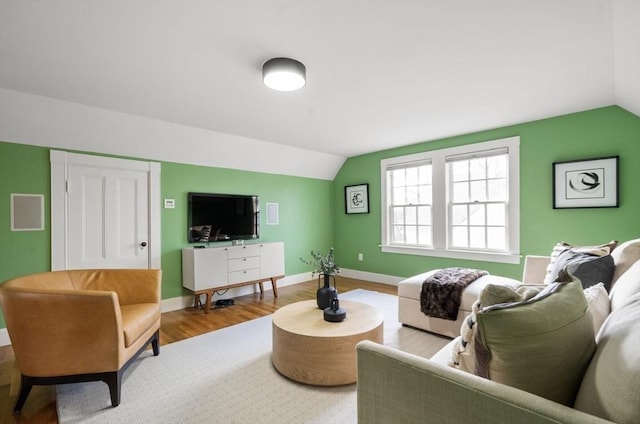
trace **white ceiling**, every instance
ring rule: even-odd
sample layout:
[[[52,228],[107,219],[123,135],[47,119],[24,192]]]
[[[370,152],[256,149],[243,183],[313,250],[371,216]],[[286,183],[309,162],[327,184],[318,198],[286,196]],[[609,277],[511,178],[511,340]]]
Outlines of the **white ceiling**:
[[[159,120],[346,157],[399,146],[615,104],[640,114],[640,0],[511,1],[337,1],[0,1],[0,87],[8,89]],[[301,91],[286,93],[269,90],[261,83],[261,64],[267,59],[281,56],[296,58],[307,66],[308,83]]]

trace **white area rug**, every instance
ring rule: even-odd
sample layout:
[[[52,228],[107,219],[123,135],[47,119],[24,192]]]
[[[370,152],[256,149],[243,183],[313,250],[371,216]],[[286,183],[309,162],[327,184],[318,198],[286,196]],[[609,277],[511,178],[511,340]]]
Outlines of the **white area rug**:
[[[161,347],[159,357],[153,357],[150,351],[145,351],[124,374],[120,406],[111,408],[108,386],[102,382],[69,384],[56,386],[59,423],[127,423],[235,423],[239,424],[284,423],[352,424],[356,422],[356,384],[338,387],[318,387],[299,384],[280,375],[271,365],[271,315]],[[383,311],[385,344],[425,357],[430,357],[447,343],[448,339],[401,326],[397,319],[397,296],[359,289],[342,294],[340,298],[369,304]]]

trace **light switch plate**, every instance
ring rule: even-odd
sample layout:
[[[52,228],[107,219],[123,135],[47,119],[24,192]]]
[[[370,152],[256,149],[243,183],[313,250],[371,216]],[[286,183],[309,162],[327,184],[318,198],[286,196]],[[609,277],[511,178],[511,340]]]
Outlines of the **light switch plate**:
[[[171,209],[175,208],[175,199],[164,199],[164,208]]]

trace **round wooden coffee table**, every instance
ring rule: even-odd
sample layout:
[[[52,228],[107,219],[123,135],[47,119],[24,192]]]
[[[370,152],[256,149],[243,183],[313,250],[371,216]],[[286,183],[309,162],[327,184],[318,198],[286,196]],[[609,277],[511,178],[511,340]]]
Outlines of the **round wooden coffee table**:
[[[273,330],[272,341],[273,345],[272,360],[274,366],[283,375],[299,382],[313,385],[328,386],[344,385],[356,382],[356,354],[355,345],[362,340],[369,340],[383,344],[383,314],[376,309],[363,303],[340,300],[340,307],[346,310],[347,316],[344,321],[337,323],[324,321],[322,310],[318,309],[315,299],[287,305],[277,310],[273,316]]]

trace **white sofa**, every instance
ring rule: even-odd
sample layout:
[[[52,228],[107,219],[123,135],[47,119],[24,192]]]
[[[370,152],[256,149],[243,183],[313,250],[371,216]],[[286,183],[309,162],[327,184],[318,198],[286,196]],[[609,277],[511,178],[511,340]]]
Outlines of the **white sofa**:
[[[389,347],[366,341],[357,345],[357,370],[358,422],[370,424],[395,422],[410,423],[527,423],[601,423],[640,424],[640,238],[621,244],[612,254],[615,266],[609,301],[611,311],[596,337],[593,356],[589,356],[583,373],[578,375],[575,403],[564,405],[544,397],[447,366],[452,353],[453,341],[430,359],[419,357]],[[527,278],[542,282],[546,265],[542,258],[536,258],[536,267],[528,263]],[[550,386],[558,380],[559,373],[533,368],[547,378]],[[565,353],[572,359],[579,352],[568,348]]]

